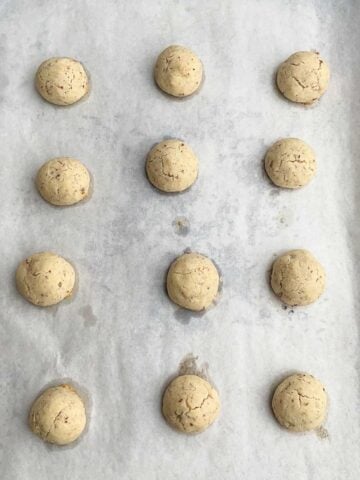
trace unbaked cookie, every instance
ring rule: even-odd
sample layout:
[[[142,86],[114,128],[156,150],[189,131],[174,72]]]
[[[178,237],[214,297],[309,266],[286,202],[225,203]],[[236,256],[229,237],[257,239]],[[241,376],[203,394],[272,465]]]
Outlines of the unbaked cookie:
[[[305,250],[300,249],[290,251],[282,255],[276,259],[272,266],[271,283],[272,288],[277,296],[285,303],[291,306],[302,306],[310,304],[316,301],[325,290],[325,283],[326,277],[324,269],[311,253]]]
[[[170,267],[167,276],[167,291],[170,298],[173,302],[184,308],[195,311],[200,311],[206,309],[213,303],[217,296],[219,287],[219,275],[216,267],[210,259],[197,253],[185,253],[174,261]]]
[[[43,306],[50,306],[58,303],[71,295],[75,284],[75,271],[72,265],[60,256],[50,252],[40,252],[32,255],[20,263],[16,272],[16,283],[18,291],[23,297],[34,305]]]
[[[169,94],[176,97],[183,97],[191,95],[200,87],[203,76],[203,67],[201,62],[197,55],[189,49],[185,47],[177,45],[172,45],[165,49],[159,56],[155,65],[154,76],[156,82],[160,89]]]
[[[166,420],[171,426],[180,431],[186,433],[198,433],[204,431],[215,421],[219,414],[220,410],[220,400],[217,391],[204,379],[196,375],[182,375],[174,379],[167,387],[163,397],[162,408],[163,414]]]
[[[304,373],[298,373],[288,377],[279,384],[275,391],[272,401],[272,407],[275,417],[281,425],[292,431],[302,432],[316,429],[322,425],[325,419],[327,408],[327,395],[323,386],[318,380],[311,375]]]
[[[66,445],[76,440],[83,433],[86,423],[86,413],[84,403],[78,394],[72,386],[66,384],[62,384],[57,386],[49,388],[36,399],[31,408],[29,415],[29,425],[32,431],[43,440],[58,445]]]
[[[316,172],[316,159],[314,151],[302,140],[295,138],[285,138],[274,143],[267,152],[265,159],[265,169],[268,175],[275,185],[286,188],[293,189],[299,188],[305,186],[312,179]]]
[[[308,51],[301,51],[295,53],[282,63],[279,68],[277,74],[277,84],[280,91],[285,97],[292,101],[297,103],[310,104],[319,99],[325,92],[328,86],[330,75],[329,67],[326,63],[320,56],[318,52]]]
[[[48,202],[54,205],[63,206],[72,205],[79,202],[88,196],[90,187],[90,175],[86,167],[78,160],[68,157],[61,157],[48,160],[39,170],[36,179],[36,186],[41,196]]]
[[[198,173],[198,159],[192,150],[187,144],[180,140],[174,139],[170,139],[162,142],[158,144],[149,152],[146,163],[146,170],[149,181],[157,188],[165,192],[180,192],[189,188],[196,180]]]
[[[35,85],[37,90],[42,97],[50,103],[63,106],[73,104],[77,102],[87,94],[89,90],[89,80],[86,72],[82,64],[78,61],[71,58],[63,57],[55,57],[47,60],[42,63],[38,69],[36,74]]]

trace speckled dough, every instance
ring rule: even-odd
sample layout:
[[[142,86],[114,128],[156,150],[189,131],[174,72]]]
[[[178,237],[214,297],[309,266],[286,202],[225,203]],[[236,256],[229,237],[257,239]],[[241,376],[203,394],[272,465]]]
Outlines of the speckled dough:
[[[203,74],[203,69],[201,61],[194,52],[184,46],[173,45],[165,49],[159,56],[155,65],[154,76],[156,82],[160,89],[171,95],[178,97],[188,96],[194,93],[201,85]]]
[[[77,393],[74,388],[67,384],[63,384],[48,389],[39,396],[32,405],[29,415],[29,425],[32,431],[43,440],[58,445],[65,445],[74,441],[80,436],[84,429],[86,424],[86,413],[84,403]]]
[[[320,56],[318,52],[306,51],[308,52],[297,52],[292,55],[284,62],[280,66],[277,73],[277,84],[280,91],[285,97],[292,101],[297,103],[310,104],[319,99],[324,93],[328,86],[330,75],[329,67],[326,63]]]
[[[19,293],[29,301],[35,305],[42,306],[48,306],[56,304],[60,302],[72,294],[75,283],[75,271],[71,264],[61,257],[51,252],[41,252],[33,255],[27,258],[19,264],[16,273],[16,283]]]
[[[217,391],[206,381],[200,377],[195,375],[182,375],[174,379],[168,386],[163,397],[162,408],[163,414],[167,422],[173,427],[181,432],[190,433],[198,433],[203,431],[211,425],[219,415],[220,409],[220,400]]]
[[[63,57],[55,57],[44,61],[37,70],[35,82],[36,88],[39,93],[44,99],[53,104],[64,106],[73,104],[77,102],[87,94],[89,90],[89,82],[87,74],[82,64],[78,61],[71,58]]]
[[[213,262],[208,258],[197,253],[186,253],[175,260],[170,266],[167,277],[167,289],[170,299],[177,304],[184,308],[195,311],[200,311],[209,307],[214,301],[218,293],[219,285],[219,274]]]
[[[180,192],[185,190],[191,186],[196,180],[198,173],[198,159],[190,147],[181,140],[171,139],[162,142],[158,144],[149,152],[146,163],[146,170],[149,181],[157,188],[165,192]]]
[[[281,425],[292,431],[302,432],[316,429],[321,426],[324,421],[327,410],[327,395],[323,386],[318,380],[311,375],[304,373],[298,373],[288,377],[279,384],[275,391],[272,401],[272,407],[275,417]]]
[[[305,250],[292,250],[277,258],[273,264],[271,278],[271,285],[276,295],[285,303],[291,306],[302,306],[310,304],[318,299],[325,289],[325,281],[326,277],[324,269],[311,253]]]
[[[54,205],[63,206],[75,204],[84,199],[88,196],[90,187],[90,176],[86,167],[78,160],[67,157],[60,157],[52,159],[47,162],[39,169],[36,180],[36,185],[40,194],[45,200]]]
[[[274,143],[267,152],[265,159],[265,169],[268,175],[275,185],[286,188],[293,189],[299,188],[306,185],[312,179],[316,172],[316,159],[314,151],[306,143],[299,139],[295,138],[285,138]]]

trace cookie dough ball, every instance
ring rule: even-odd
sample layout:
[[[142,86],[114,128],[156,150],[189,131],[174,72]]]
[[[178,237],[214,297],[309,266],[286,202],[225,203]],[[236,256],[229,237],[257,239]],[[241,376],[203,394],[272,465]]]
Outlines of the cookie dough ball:
[[[29,425],[32,431],[43,440],[58,445],[66,445],[76,440],[82,433],[86,424],[86,413],[84,403],[73,387],[66,384],[62,384],[57,386],[49,388],[36,399],[31,408],[29,415]]]
[[[16,283],[19,293],[32,304],[45,307],[59,303],[67,297],[71,295],[75,284],[75,271],[72,265],[60,256],[50,252],[41,252],[33,255],[27,258],[19,264],[16,273]]]
[[[288,377],[279,384],[275,391],[272,401],[272,407],[275,417],[281,425],[292,431],[302,432],[312,430],[321,426],[324,421],[327,410],[327,395],[323,386],[318,380],[311,375],[304,373],[298,373]]]
[[[298,249],[290,251],[276,259],[272,266],[271,283],[272,288],[276,295],[285,303],[291,306],[302,306],[310,304],[316,301],[325,290],[325,282],[326,276],[323,268],[310,252]]]
[[[203,74],[203,69],[201,61],[194,52],[184,46],[173,45],[165,49],[159,56],[155,65],[154,76],[156,82],[160,89],[169,94],[176,97],[184,97],[193,94],[201,85]]]
[[[180,140],[173,139],[164,141],[158,144],[149,152],[146,163],[146,170],[149,181],[157,188],[165,192],[180,192],[189,188],[196,180],[198,173],[198,159],[190,147]]]
[[[167,387],[163,397],[162,408],[163,414],[167,422],[173,427],[181,432],[190,433],[198,433],[204,431],[215,421],[219,414],[220,410],[220,400],[217,392],[207,381],[200,377],[195,375],[182,375],[174,379]]]
[[[218,294],[219,284],[219,275],[216,267],[210,259],[197,253],[187,253],[177,258],[171,265],[167,275],[167,291],[171,300],[180,306],[187,309],[195,311],[200,311],[209,307],[213,302]]]
[[[278,141],[268,149],[265,159],[265,169],[268,175],[275,185],[286,188],[293,189],[299,188],[305,186],[312,179],[316,172],[316,160],[314,151],[306,143],[299,139],[295,138],[286,138]]]
[[[309,52],[297,52],[292,55],[284,62],[280,66],[277,73],[277,84],[280,91],[286,98],[296,103],[311,104],[320,98],[324,93],[328,86],[330,75],[329,67],[326,63],[320,56],[318,52],[307,51]]]
[[[63,57],[55,57],[47,60],[42,63],[38,69],[36,74],[35,85],[37,90],[42,97],[50,103],[62,106],[69,105],[76,103],[88,93],[89,89],[89,82],[87,74],[82,64],[78,61],[71,58]]]
[[[36,186],[41,196],[48,202],[54,205],[63,206],[73,205],[83,200],[88,196],[90,187],[90,175],[86,167],[78,160],[67,157],[61,157],[48,160],[39,170],[36,179]]]

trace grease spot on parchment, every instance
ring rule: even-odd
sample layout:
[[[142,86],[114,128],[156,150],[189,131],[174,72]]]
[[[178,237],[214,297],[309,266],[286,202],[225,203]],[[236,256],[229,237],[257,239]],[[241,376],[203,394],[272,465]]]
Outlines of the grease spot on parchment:
[[[326,429],[322,426],[321,426],[315,431],[317,436],[321,439],[324,439],[329,438],[329,433],[327,429]]]
[[[194,318],[198,318],[203,316],[206,312],[205,310],[199,311],[201,312],[196,312],[180,308],[180,309],[176,310],[174,314],[175,319],[181,323],[185,325],[189,324],[193,317]]]
[[[89,327],[93,326],[97,323],[98,319],[95,314],[94,314],[91,306],[90,305],[86,305],[79,310],[79,314],[83,317],[84,321],[84,326]]]
[[[288,208],[284,208],[278,215],[277,219],[280,227],[285,228],[293,224],[294,222],[294,215],[293,211]]]
[[[197,365],[198,356],[196,356],[191,353],[188,353],[179,364],[178,375],[196,375],[208,380],[208,372],[209,366],[207,362],[204,363],[200,366]]]
[[[0,91],[6,88],[9,84],[9,79],[4,74],[0,74]]]
[[[190,229],[190,223],[188,219],[185,217],[182,216],[175,218],[172,224],[174,228],[175,233],[181,236],[185,236],[189,233]]]

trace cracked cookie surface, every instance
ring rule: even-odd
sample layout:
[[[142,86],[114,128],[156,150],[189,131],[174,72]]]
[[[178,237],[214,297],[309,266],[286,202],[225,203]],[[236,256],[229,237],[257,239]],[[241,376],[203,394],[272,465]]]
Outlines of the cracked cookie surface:
[[[41,196],[48,202],[54,205],[61,206],[66,206],[75,204],[83,200],[89,195],[90,185],[90,175],[86,167],[78,160],[68,157],[60,157],[49,160],[38,171],[36,179],[36,186]]]
[[[35,85],[38,92],[44,99],[53,104],[64,106],[73,104],[77,102],[87,94],[89,90],[89,82],[87,74],[82,64],[78,61],[74,59],[65,57],[54,57],[43,62],[38,68],[35,79]]]
[[[219,275],[216,267],[210,259],[198,253],[185,253],[174,261],[170,267],[167,276],[167,291],[170,298],[173,302],[184,308],[195,311],[200,311],[206,309],[213,303],[217,296],[219,288]]]
[[[42,439],[47,442],[59,445],[65,445],[74,441],[80,436],[84,429],[86,424],[86,413],[84,403],[78,394],[72,386],[66,384],[62,384],[57,386],[49,388],[38,397],[33,404],[29,413],[29,425],[32,431]]]
[[[197,55],[192,51],[185,47],[177,45],[173,45],[166,48],[159,56],[156,62],[154,70],[154,77],[155,81],[161,90],[173,96],[179,97],[183,97],[191,95],[200,87],[203,76],[203,67],[201,62]]]
[[[299,249],[290,251],[282,255],[275,260],[272,267],[271,280],[271,286],[275,294],[286,304],[292,306],[304,306],[312,303],[318,299],[325,289],[326,275],[324,269],[311,253],[305,250]]]
[[[318,52],[308,51],[301,51],[293,54],[281,64],[277,72],[277,85],[281,93],[288,99],[296,103],[311,104],[318,100],[325,92],[329,83],[330,73],[328,65],[320,56]]]
[[[198,433],[203,431],[211,425],[219,415],[220,409],[220,400],[217,391],[204,379],[196,375],[183,375],[175,378],[167,387],[163,397],[162,408],[163,414],[166,420],[171,426],[180,431],[187,433]]]
[[[172,139],[161,142],[151,149],[148,155],[146,163],[146,170],[149,181],[158,189],[165,192],[180,192],[186,190],[196,181],[198,173],[198,160],[195,154],[189,146],[181,140],[176,139]]]
[[[269,149],[266,154],[265,161],[265,169],[269,177],[275,185],[285,188],[294,189],[302,187],[310,182],[316,172],[316,159],[315,154],[311,147],[301,140],[296,138],[285,138],[274,143]]]
[[[72,265],[60,256],[50,252],[40,252],[32,255],[20,263],[16,272],[16,285],[19,292],[22,296],[32,304],[45,307],[57,304],[72,294],[75,283],[75,271]]]
[[[311,375],[304,373],[298,373],[288,377],[279,384],[275,391],[272,401],[272,407],[275,417],[281,425],[292,431],[302,432],[315,429],[321,426],[325,419],[327,408],[327,395],[325,389],[321,383]]]

